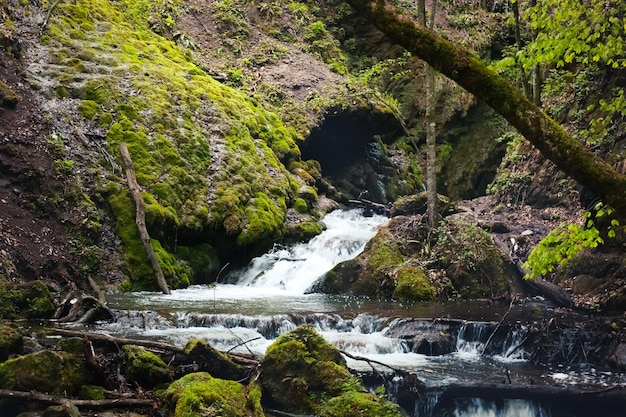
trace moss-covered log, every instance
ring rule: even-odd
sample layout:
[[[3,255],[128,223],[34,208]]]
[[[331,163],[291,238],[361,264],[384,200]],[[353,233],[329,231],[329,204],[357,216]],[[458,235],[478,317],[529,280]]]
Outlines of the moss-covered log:
[[[501,115],[560,169],[593,192],[604,201],[614,207],[622,217],[626,216],[626,177],[615,170],[607,163],[565,132],[563,128],[527,99],[523,93],[494,71],[487,67],[477,56],[428,30],[405,16],[384,0],[346,0],[361,16],[369,21],[396,43],[402,46],[454,81],[490,106]]]

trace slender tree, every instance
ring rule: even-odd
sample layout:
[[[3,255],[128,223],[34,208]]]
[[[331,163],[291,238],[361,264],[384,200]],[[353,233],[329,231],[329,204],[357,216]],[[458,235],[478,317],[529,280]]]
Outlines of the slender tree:
[[[439,36],[401,13],[386,0],[346,0],[357,12],[384,33],[392,40],[423,60],[490,106],[501,115],[560,169],[615,208],[621,217],[626,217],[626,176],[616,171],[605,161],[596,155],[572,137],[557,123],[526,98],[524,94],[496,72],[488,67],[477,57],[465,49]]]

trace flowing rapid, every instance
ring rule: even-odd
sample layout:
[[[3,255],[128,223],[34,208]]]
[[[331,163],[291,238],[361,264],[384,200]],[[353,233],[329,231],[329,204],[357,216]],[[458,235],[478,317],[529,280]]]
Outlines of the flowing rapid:
[[[405,304],[382,300],[306,293],[316,281],[337,264],[357,256],[376,232],[388,219],[382,216],[364,216],[360,210],[333,211],[323,219],[326,229],[309,242],[288,246],[276,246],[269,252],[252,260],[246,268],[226,273],[215,286],[199,285],[174,291],[169,295],[148,292],[109,294],[108,304],[116,316],[112,323],[99,323],[96,330],[127,337],[152,338],[182,345],[191,338],[201,338],[220,350],[251,352],[261,355],[278,336],[303,324],[311,324],[327,340],[351,356],[359,356],[413,373],[433,389],[433,397],[413,399],[415,406],[404,406],[414,416],[453,416],[552,417],[549,404],[517,399],[490,401],[468,398],[443,404],[437,397],[437,387],[473,382],[500,384],[508,380],[518,383],[576,385],[589,380],[589,373],[562,369],[549,369],[530,364],[523,343],[530,329],[523,323],[506,328],[498,324],[509,306],[485,301],[459,301]],[[371,363],[348,358],[348,365],[356,371],[371,371]],[[592,376],[595,382],[608,386],[615,383],[610,374],[596,374]],[[389,385],[387,389],[391,395],[402,388]],[[389,371],[384,366],[379,372]]]

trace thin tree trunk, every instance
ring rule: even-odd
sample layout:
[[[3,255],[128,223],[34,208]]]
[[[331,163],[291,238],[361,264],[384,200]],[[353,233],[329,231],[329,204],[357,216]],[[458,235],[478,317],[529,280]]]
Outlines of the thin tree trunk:
[[[532,100],[534,104],[538,107],[542,107],[541,95],[542,85],[541,68],[539,64],[535,64],[532,69]],[[530,0],[530,6],[535,7],[537,2],[534,0]],[[538,34],[536,30],[533,30],[532,35],[535,40]]]
[[[427,200],[427,219],[429,227],[433,229],[438,225],[437,205],[437,191],[436,168],[436,117],[435,112],[437,92],[436,89],[436,73],[434,69],[429,66],[426,69],[426,75],[427,79],[426,86],[426,130],[426,142],[427,146],[426,159],[426,178]],[[430,30],[433,30],[437,2],[433,0],[431,15],[428,24]],[[426,16],[424,16],[422,23],[425,27],[427,25]]]
[[[123,141],[120,145],[120,150],[128,185],[135,203],[136,209],[136,223],[142,244],[143,245],[153,270],[159,287],[164,294],[171,294],[165,279],[157,257],[151,244],[150,237],[145,224],[145,209],[141,192],[135,176],[132,160],[126,145]]]
[[[429,64],[490,106],[501,115],[560,169],[573,178],[615,209],[620,216],[626,217],[626,176],[618,172],[571,136],[557,123],[526,98],[521,92],[470,52],[433,33],[404,16],[394,7],[383,0],[347,0],[363,18],[368,20],[392,40]]]
[[[519,8],[518,1],[512,3],[513,12],[515,23],[514,31],[516,43],[517,48],[518,52],[522,50],[522,45],[521,36]],[[530,98],[533,96],[533,92],[531,89],[527,74],[522,63],[518,61],[518,65],[520,70],[521,76],[521,80],[526,97]]]

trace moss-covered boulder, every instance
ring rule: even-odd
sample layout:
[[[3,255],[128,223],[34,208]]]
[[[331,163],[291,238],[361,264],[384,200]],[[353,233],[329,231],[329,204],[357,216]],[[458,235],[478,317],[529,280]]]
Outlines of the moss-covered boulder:
[[[46,318],[50,318],[54,314],[55,308],[52,295],[46,285],[43,281],[37,280],[32,282],[17,284],[10,282],[0,277],[0,318],[27,318],[31,319]]]
[[[330,294],[341,294],[375,296],[391,296],[395,287],[393,279],[394,268],[402,264],[404,260],[397,244],[388,229],[382,228],[367,244],[363,252],[354,259],[341,263],[325,274],[321,281],[315,285],[315,290]]]
[[[393,294],[394,299],[410,301],[415,301],[430,300],[434,299],[435,293],[435,289],[430,283],[428,277],[424,271],[420,266],[410,265],[405,265],[397,268],[395,275],[395,288]]]
[[[49,393],[53,395],[76,395],[82,386],[89,384],[92,378],[82,357],[65,352],[56,352],[46,350],[10,359],[0,365],[0,388],[7,389],[25,391],[35,390]]]
[[[261,363],[262,369],[262,376],[261,383],[267,398],[281,408],[292,412],[305,413],[310,413],[318,410],[322,399],[341,395],[347,385],[356,384],[354,377],[347,370],[345,360],[337,349],[324,340],[311,326],[305,325],[297,328],[290,332],[280,336],[267,350]]]
[[[172,378],[172,371],[160,357],[142,347],[134,345],[124,345],[122,349],[125,359],[125,372],[128,379],[146,388],[151,388],[161,383],[169,382]]]
[[[405,300],[429,300],[434,298],[435,292],[422,268],[416,265],[407,265],[400,243],[389,228],[382,228],[367,244],[363,252],[355,258],[339,264],[326,274],[313,288],[317,291],[332,294],[340,294],[359,295],[379,297],[392,297]]]
[[[173,383],[161,394],[169,409],[168,415],[174,417],[207,417],[211,416],[234,417],[254,416],[259,417],[263,416],[259,401],[248,401],[246,388],[239,382],[215,378],[205,372],[199,372],[186,375]]]
[[[234,363],[227,355],[210,346],[205,341],[193,339],[187,342],[184,349],[185,353],[190,356],[190,360],[199,366],[198,370],[208,372],[213,376],[219,378],[235,380],[240,380],[244,379],[246,370],[239,365]]]
[[[319,412],[319,417],[362,417],[367,416],[374,417],[400,417],[404,415],[398,406],[382,397],[374,394],[362,392],[349,391],[339,396],[332,398],[325,402]]]
[[[420,193],[403,196],[397,199],[393,204],[391,210],[391,216],[425,214],[427,209],[427,192],[420,192]],[[442,195],[438,195],[438,211],[443,215],[449,215],[454,211],[454,207],[449,198]]]
[[[22,335],[19,330],[12,326],[3,324],[0,324],[0,362],[5,361],[10,355],[15,354],[21,353],[23,348],[23,339]]]
[[[443,224],[443,229],[434,247],[435,256],[439,261],[439,266],[444,269],[456,293],[463,298],[472,298],[495,297],[503,295],[507,292],[509,287],[506,277],[503,255],[495,245],[489,233],[478,226],[472,216],[460,215],[455,215],[447,218]]]

